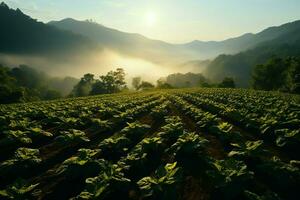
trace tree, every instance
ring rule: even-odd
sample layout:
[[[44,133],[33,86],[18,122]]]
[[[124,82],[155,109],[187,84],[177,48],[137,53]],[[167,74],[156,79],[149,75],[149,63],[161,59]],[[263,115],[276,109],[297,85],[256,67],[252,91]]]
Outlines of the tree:
[[[146,81],[142,81],[142,83],[141,83],[139,88],[143,90],[150,89],[154,88],[155,86],[151,83]]]
[[[219,87],[226,88],[235,88],[235,84],[234,79],[229,77],[225,77],[221,83],[220,82]]]
[[[171,86],[171,85],[160,79],[158,80],[157,81],[157,86],[155,86],[159,89],[170,89],[175,88]]]
[[[284,60],[280,58],[272,57],[267,63],[260,65],[255,66],[255,67],[252,74],[252,86],[254,89],[265,90],[277,90],[281,88],[286,83],[287,77],[287,66],[285,60]]]
[[[91,95],[102,94],[108,94],[120,92],[122,90],[126,88],[125,75],[125,71],[121,68],[119,68],[115,71],[111,71],[106,74],[108,75],[103,75],[99,77],[99,79],[95,81],[95,82],[92,86],[90,93]]]
[[[78,97],[85,96],[89,95],[92,89],[92,87],[95,81],[94,79],[94,75],[89,73],[83,76],[77,85],[75,85],[72,91],[72,95]]]
[[[286,62],[287,64],[288,62],[288,69],[285,86],[284,86],[289,92],[298,93],[299,95],[300,91],[300,58],[288,58]]]
[[[139,87],[141,83],[141,77],[135,77],[133,78],[132,79],[132,86],[136,89],[134,90],[139,90]]]
[[[45,90],[45,93],[43,97],[45,100],[52,100],[57,99],[62,97],[61,93],[56,90],[48,89],[50,90]]]

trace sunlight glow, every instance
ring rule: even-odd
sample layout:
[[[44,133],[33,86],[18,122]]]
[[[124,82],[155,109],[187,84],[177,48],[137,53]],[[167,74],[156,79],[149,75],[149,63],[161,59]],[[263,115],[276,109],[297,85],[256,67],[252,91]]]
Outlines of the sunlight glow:
[[[152,26],[156,24],[155,23],[157,22],[157,16],[155,12],[149,11],[146,15],[146,22],[148,26]]]

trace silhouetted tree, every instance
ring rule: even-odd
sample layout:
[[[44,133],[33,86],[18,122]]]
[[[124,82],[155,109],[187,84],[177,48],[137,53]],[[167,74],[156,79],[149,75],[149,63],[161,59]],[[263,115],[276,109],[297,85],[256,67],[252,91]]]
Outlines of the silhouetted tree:
[[[169,84],[160,79],[158,80],[157,81],[157,86],[155,86],[159,89],[171,89],[175,87],[173,87]]]
[[[91,95],[102,94],[107,94],[120,92],[122,90],[126,88],[125,75],[125,71],[121,68],[119,68],[115,71],[111,71],[107,73],[107,75],[100,76],[98,81],[97,79],[93,85],[90,93]]]
[[[133,78],[132,79],[132,86],[136,89],[134,90],[139,90],[139,87],[141,83],[141,77],[135,77]]]
[[[139,88],[142,90],[144,90],[151,89],[155,87],[152,83],[146,81],[142,81],[142,83],[141,83]]]
[[[234,79],[229,77],[225,77],[221,83],[220,82],[219,87],[226,88],[235,88],[235,84]]]
[[[53,99],[61,97],[59,92],[48,87],[47,83],[50,78],[46,74],[24,65],[20,65],[19,67],[14,68],[10,68],[4,67],[0,64],[0,103],[11,103],[31,101],[40,100],[44,100]]]
[[[206,79],[202,74],[198,73],[189,73],[191,72],[184,74],[179,73],[171,74],[166,77],[164,82],[169,84],[174,87],[194,87],[199,86],[199,82],[202,81],[206,81]]]
[[[72,95],[78,97],[85,96],[89,95],[92,89],[93,84],[95,83],[94,76],[93,74],[88,73],[83,76],[78,84],[73,88]]]
[[[282,59],[274,57],[273,56],[267,63],[260,65],[255,66],[255,67],[252,74],[252,86],[254,89],[267,90],[277,90],[281,88],[285,83],[287,79],[287,66],[286,62]]]

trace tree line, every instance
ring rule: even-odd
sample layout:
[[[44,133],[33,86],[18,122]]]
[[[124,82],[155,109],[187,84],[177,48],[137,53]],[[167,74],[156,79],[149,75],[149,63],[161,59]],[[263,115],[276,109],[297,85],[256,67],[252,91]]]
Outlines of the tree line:
[[[253,89],[271,91],[279,91],[300,94],[300,57],[292,57],[282,58],[274,56],[269,59],[266,63],[255,66],[252,73],[251,85]]]
[[[125,70],[121,68],[116,69],[98,77],[90,73],[85,74],[80,80],[71,77],[59,78],[53,78],[43,72],[38,71],[26,65],[20,65],[19,67],[11,68],[0,65],[0,103],[10,103],[25,102],[41,100],[49,100],[66,97],[79,97],[92,95],[116,93],[129,90],[125,80]],[[258,90],[275,91],[294,93],[300,94],[300,57],[291,57],[281,58],[273,56],[265,64],[256,65],[253,69],[250,82],[251,88]],[[165,89],[195,87],[207,87],[234,88],[236,87],[234,78],[230,77],[226,77],[219,83],[212,82],[205,78],[202,74],[188,73],[184,74],[176,73],[160,79],[154,84],[144,80],[140,77],[133,77],[131,84],[134,90],[139,91],[155,89]]]

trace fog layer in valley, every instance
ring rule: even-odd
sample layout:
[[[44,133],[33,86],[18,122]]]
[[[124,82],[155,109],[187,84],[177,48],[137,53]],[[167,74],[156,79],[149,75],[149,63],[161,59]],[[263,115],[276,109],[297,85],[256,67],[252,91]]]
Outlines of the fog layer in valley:
[[[172,73],[179,73],[177,72],[185,73],[193,70],[193,64],[184,64],[183,68],[181,64],[168,64],[167,62],[160,64],[150,62],[142,59],[125,56],[107,49],[98,52],[90,53],[83,53],[71,56],[47,57],[28,55],[18,55],[0,54],[0,63],[10,67],[16,67],[20,65],[27,65],[41,71],[48,73],[49,75],[59,77],[70,76],[78,78],[82,77],[85,73],[91,73],[97,76],[104,74],[111,70],[115,70],[117,68],[123,68],[126,73],[126,79],[129,84],[132,77],[140,76],[145,80],[152,82],[154,82],[161,77],[167,76]]]

